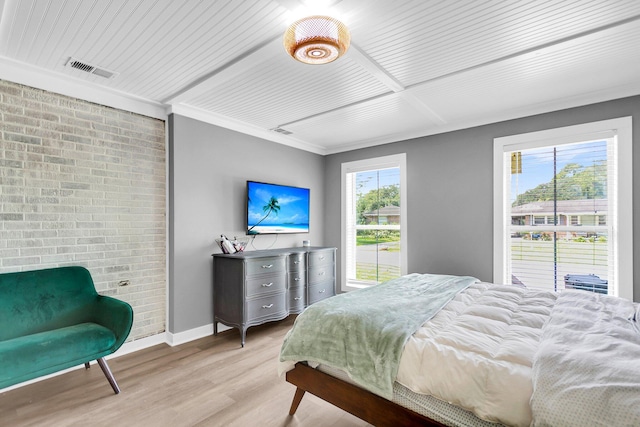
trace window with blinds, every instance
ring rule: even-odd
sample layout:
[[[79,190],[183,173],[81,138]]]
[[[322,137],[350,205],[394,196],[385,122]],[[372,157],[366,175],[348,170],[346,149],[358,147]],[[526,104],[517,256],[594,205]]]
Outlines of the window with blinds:
[[[405,155],[398,155],[347,163],[343,164],[343,276],[343,290],[347,290],[364,287],[383,282],[400,276],[406,273],[406,255],[404,237],[406,210],[404,203],[404,173]]]
[[[613,153],[613,138],[551,146],[504,153],[510,157],[516,157],[516,162],[510,170],[510,183],[509,201],[511,222],[509,228],[510,243],[507,248],[511,283],[557,291],[567,288],[581,288],[605,294],[609,293],[608,282],[613,276],[613,251],[609,244],[611,239],[611,225],[601,225],[600,217],[607,218],[611,216],[608,197],[609,187],[614,184],[615,160]]]
[[[502,191],[496,204],[498,217],[494,222],[499,231],[496,240],[498,247],[493,275],[502,278],[502,282],[528,287],[559,291],[573,289],[632,298],[632,260],[626,252],[632,250],[632,241],[625,236],[631,233],[631,165],[624,156],[630,157],[630,129],[623,127],[624,123],[616,120],[497,139],[495,149],[498,171],[494,171],[495,182]]]

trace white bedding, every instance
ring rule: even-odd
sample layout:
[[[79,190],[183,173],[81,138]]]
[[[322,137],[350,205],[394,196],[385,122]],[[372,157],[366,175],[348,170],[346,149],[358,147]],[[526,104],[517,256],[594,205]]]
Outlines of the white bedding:
[[[532,381],[531,370],[533,358],[540,340],[542,328],[557,297],[553,292],[484,283],[477,283],[457,295],[447,306],[432,319],[424,324],[407,342],[400,363],[397,381],[414,392],[431,395],[473,412],[480,418],[509,425],[528,426],[532,419],[529,403],[532,392]]]
[[[636,329],[638,324],[638,306],[630,301],[586,292],[562,292],[553,308],[550,320],[545,326],[539,348],[535,356],[533,368],[533,393],[531,404],[535,426],[640,426],[640,335]]]
[[[629,301],[582,291],[566,291],[561,293],[485,283],[474,283],[461,292],[430,320],[426,322],[408,339],[401,356],[396,382],[416,393],[432,396],[471,412],[483,420],[514,426],[548,426],[619,425],[640,426],[640,306]],[[281,372],[292,368],[287,365]]]

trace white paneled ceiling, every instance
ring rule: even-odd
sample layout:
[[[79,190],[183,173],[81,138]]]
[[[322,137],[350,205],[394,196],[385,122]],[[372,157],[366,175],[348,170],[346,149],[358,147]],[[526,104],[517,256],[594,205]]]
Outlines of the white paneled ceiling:
[[[173,112],[321,154],[327,154],[623,97],[640,94],[640,0],[470,0],[448,1],[424,0],[329,0],[329,11],[349,26],[353,44],[345,56],[331,64],[316,66],[301,64],[288,57],[282,46],[283,31],[296,15],[315,12],[314,5],[302,0],[184,0],[0,0],[0,78],[77,96],[115,106],[121,98],[146,106],[139,111]],[[108,78],[66,66],[70,58],[115,74]]]

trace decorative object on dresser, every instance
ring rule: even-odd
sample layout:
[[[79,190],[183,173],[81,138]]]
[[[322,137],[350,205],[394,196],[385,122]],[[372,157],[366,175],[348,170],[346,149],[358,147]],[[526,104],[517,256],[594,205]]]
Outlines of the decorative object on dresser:
[[[214,308],[214,335],[216,335],[218,322],[228,326],[238,328],[241,334],[241,343],[244,348],[247,328],[271,321],[282,320],[290,314],[300,313],[309,305],[329,297],[335,295],[335,260],[336,248],[324,247],[301,247],[243,252],[232,254],[213,254],[214,281],[213,286]]]
[[[234,236],[233,240],[229,240],[223,233],[219,239],[214,239],[218,246],[223,252],[228,254],[238,252],[243,252],[250,241],[248,237],[243,237],[239,238]]]

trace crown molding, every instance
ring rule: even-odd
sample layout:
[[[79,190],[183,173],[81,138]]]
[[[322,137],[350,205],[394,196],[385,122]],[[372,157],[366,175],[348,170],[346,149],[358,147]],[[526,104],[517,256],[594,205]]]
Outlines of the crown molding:
[[[298,139],[282,135],[273,131],[251,125],[250,124],[194,107],[182,104],[170,105],[166,110],[168,115],[172,113],[187,117],[235,131],[298,149],[322,155],[328,154],[325,148],[317,145],[308,143]]]
[[[156,101],[133,96],[129,94],[58,73],[0,56],[0,79],[9,81],[71,97],[159,119],[166,120],[166,106]]]
[[[453,123],[444,123],[422,130],[385,135],[378,138],[356,141],[336,147],[325,147],[303,141],[294,137],[279,134],[271,130],[257,127],[244,122],[177,102],[172,105],[142,98],[101,86],[0,56],[0,79],[16,83],[139,114],[164,120],[172,113],[187,117],[287,146],[321,155],[329,155],[448,132],[572,108],[633,96],[640,95],[640,82],[601,91],[597,91],[545,103],[530,105],[524,108],[495,113],[490,116]],[[412,92],[410,88],[400,93]]]

